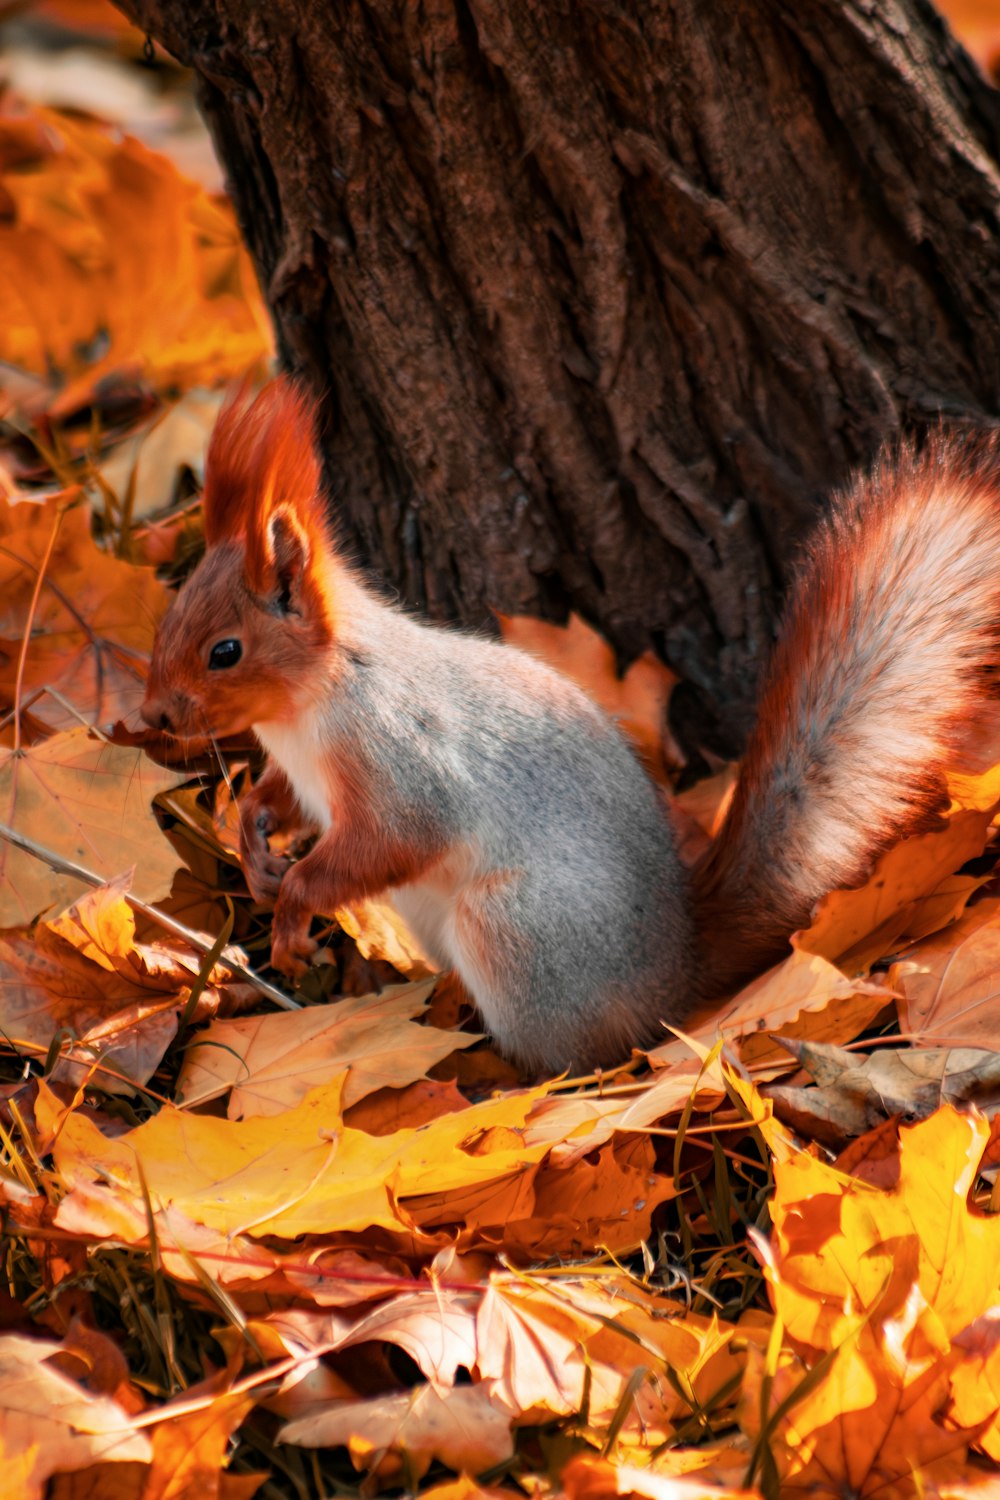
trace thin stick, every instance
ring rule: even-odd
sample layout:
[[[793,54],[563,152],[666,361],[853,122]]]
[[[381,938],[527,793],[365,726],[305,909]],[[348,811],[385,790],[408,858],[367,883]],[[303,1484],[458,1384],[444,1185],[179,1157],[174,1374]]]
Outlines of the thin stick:
[[[5,824],[0,823],[0,836],[25,852],[45,863],[57,873],[69,875],[94,888],[99,888],[108,882],[92,871],[39,844]],[[124,898],[130,907],[181,939],[203,955],[210,953],[214,941],[130,893],[126,893]],[[248,967],[224,954],[224,960],[227,966],[282,1008],[288,1010],[302,1009],[299,1003]]]
[[[46,549],[38,570],[25,626],[17,667],[14,694],[14,754],[19,753],[21,742],[21,706],[23,682],[33,624],[45,575],[67,506],[61,506],[56,509]]]

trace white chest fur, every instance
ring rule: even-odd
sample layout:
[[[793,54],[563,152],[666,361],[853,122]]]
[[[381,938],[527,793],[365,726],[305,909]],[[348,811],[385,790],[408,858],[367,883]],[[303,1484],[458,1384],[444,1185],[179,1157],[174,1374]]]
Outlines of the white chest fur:
[[[317,719],[299,715],[293,723],[270,722],[253,725],[253,729],[271,759],[279,765],[288,779],[304,812],[324,830],[330,826],[332,791],[322,749],[320,725]]]

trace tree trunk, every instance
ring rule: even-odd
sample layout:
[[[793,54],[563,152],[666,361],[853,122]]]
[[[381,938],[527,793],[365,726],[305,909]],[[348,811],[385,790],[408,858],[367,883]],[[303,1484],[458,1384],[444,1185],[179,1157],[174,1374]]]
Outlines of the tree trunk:
[[[197,71],[201,100],[274,318],[284,361],[322,394],[328,468],[348,545],[414,604],[434,615],[482,625],[492,609],[557,618],[574,608],[599,626],[625,659],[652,645],[691,685],[677,700],[691,738],[711,738],[713,715],[741,734],[794,546],[824,495],[889,432],[944,412],[979,421],[996,411],[1000,381],[1000,98],[982,80],[923,0],[310,0],[120,0],[134,21]]]

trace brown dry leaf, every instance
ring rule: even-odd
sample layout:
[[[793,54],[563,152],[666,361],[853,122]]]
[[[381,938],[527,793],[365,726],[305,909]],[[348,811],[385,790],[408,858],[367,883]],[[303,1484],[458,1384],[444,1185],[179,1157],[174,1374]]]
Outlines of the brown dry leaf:
[[[779,1039],[785,1037],[831,1042],[850,1042],[894,999],[883,984],[848,978],[836,966],[813,954],[795,948],[788,958],[747,986],[730,1001],[716,1008],[715,1014],[699,1024],[686,1024],[685,1033],[709,1045],[721,1034],[728,1041],[740,1040],[738,1051],[743,1064],[751,1068],[787,1064],[787,1054]],[[777,1033],[778,1041],[766,1033]]]
[[[249,259],[240,241],[232,209],[183,177],[169,161],[105,125],[22,104],[9,93],[0,97],[0,178],[8,207],[0,228],[0,360],[42,376],[55,371],[68,384],[52,409],[58,415],[88,403],[99,383],[113,376],[140,377],[162,391],[218,382],[241,374],[270,355],[270,338]]]
[[[376,1475],[385,1483],[405,1475],[414,1480],[422,1478],[435,1459],[459,1473],[482,1473],[512,1457],[514,1448],[510,1417],[492,1404],[485,1385],[457,1387],[442,1395],[429,1385],[362,1401],[331,1404],[327,1410],[288,1424],[281,1432],[281,1441],[312,1447],[347,1447],[355,1469]]]
[[[899,1153],[898,1120],[889,1118],[850,1143],[837,1157],[834,1164],[838,1171],[883,1190],[888,1190],[897,1186],[899,1174]]]
[[[168,893],[179,859],[153,817],[151,802],[159,791],[176,785],[186,777],[159,767],[140,751],[112,745],[90,731],[77,728],[18,753],[0,750],[0,822],[109,881],[131,869],[130,891],[153,904]],[[80,882],[72,877],[57,874],[41,861],[0,839],[0,927],[27,923],[47,907],[64,905],[80,894]]]
[[[997,1042],[997,999],[1000,983],[1000,897],[981,900],[952,925],[906,951],[890,969],[889,983],[900,992],[899,1013],[901,1031],[924,1045],[936,1041],[960,1045],[996,1046]]]
[[[95,1462],[149,1461],[152,1449],[148,1439],[136,1429],[123,1407],[109,1395],[94,1395],[61,1372],[52,1362],[64,1347],[54,1341],[29,1338],[15,1333],[0,1334],[0,1466],[4,1495],[24,1500],[41,1500],[47,1480],[54,1474],[80,1469]]]
[[[204,474],[204,456],[207,442],[224,399],[224,392],[197,388],[187,391],[176,401],[158,411],[150,422],[115,446],[98,467],[105,483],[120,500],[131,495],[130,515],[133,521],[141,520],[172,505],[177,497],[178,482],[184,472],[189,471],[200,487]]]
[[[50,1077],[77,1085],[93,1076],[107,1092],[132,1092],[132,1084],[148,1080],[177,1031],[178,1017],[204,961],[199,953],[135,942],[135,917],[123,897],[128,881],[124,878],[90,893],[53,921],[40,923],[34,931],[0,933],[0,1032],[19,1046],[45,1051],[59,1029],[73,1035]],[[219,1004],[220,990],[232,976],[222,965],[216,965],[199,1000],[199,1013],[209,1013]]]
[[[790,1041],[786,1044],[798,1062],[815,1080],[819,1087],[766,1086],[760,1091],[773,1102],[777,1116],[806,1137],[837,1147],[847,1138],[863,1134],[894,1114],[912,1120],[925,1118],[946,1102],[954,1107],[972,1104],[991,1114],[1000,1106],[1000,1054],[967,1048],[923,1049],[880,1048],[868,1054],[813,1043],[801,1044]]]
[[[465,1109],[469,1103],[452,1078],[445,1082],[428,1079],[422,1079],[403,1089],[389,1088],[376,1091],[345,1111],[345,1124],[373,1135],[386,1135],[403,1128],[413,1128],[427,1123],[443,1114]]]
[[[415,1024],[413,1018],[424,1012],[434,981],[390,987],[380,994],[340,1000],[328,1006],[212,1023],[189,1048],[176,1090],[178,1102],[191,1108],[230,1091],[227,1113],[230,1119],[276,1115],[300,1102],[310,1089],[347,1070],[342,1103],[345,1108],[381,1087],[400,1088],[421,1077],[456,1048],[470,1046],[479,1040],[478,1035],[453,1033]]]
[[[676,1196],[677,1188],[672,1175],[656,1169],[656,1150],[653,1141],[643,1134],[622,1132],[600,1147],[560,1162],[551,1160],[543,1165],[535,1178],[532,1217],[509,1222],[504,1226],[502,1244],[503,1251],[528,1261],[559,1257],[565,1259],[583,1256],[600,1248],[615,1256],[630,1253],[652,1234],[652,1216],[658,1207]]]
[[[977,777],[949,777],[952,804],[943,828],[906,839],[888,851],[876,864],[870,877],[859,889],[833,892],[819,903],[812,924],[793,939],[796,947],[838,962],[847,972],[858,972],[891,950],[906,933],[923,936],[955,919],[982,881],[953,874],[961,865],[983,853],[988,831],[1000,800],[1000,765]]]
[[[420,1128],[377,1137],[344,1127],[341,1120],[342,1078],[310,1092],[298,1107],[276,1116],[238,1121],[191,1115],[170,1105],[127,1134],[109,1140],[78,1110],[65,1111],[42,1083],[35,1112],[41,1130],[52,1133],[58,1169],[69,1189],[103,1179],[116,1182],[122,1198],[143,1199],[143,1179],[155,1208],[171,1203],[190,1219],[224,1232],[295,1237],[303,1234],[360,1231],[379,1226],[412,1234],[416,1225],[406,1203],[428,1190],[457,1196],[475,1187],[487,1223],[503,1223],[505,1185],[530,1181],[548,1146],[524,1143],[524,1121],[545,1087],[474,1105]]]
[[[574,612],[564,627],[526,616],[497,615],[503,640],[545,661],[581,686],[621,727],[635,744],[650,773],[663,784],[668,780],[668,770],[684,765],[684,756],[672,739],[667,726],[667,704],[678,678],[648,650],[631,665],[622,678],[618,674],[614,652],[610,645]]]
[[[43,687],[55,689],[77,711],[78,719],[47,693],[32,702],[32,714],[51,728],[66,728],[84,720],[93,724],[111,723],[135,709],[141,700],[156,625],[167,607],[169,597],[150,569],[135,567],[100,550],[92,539],[89,511],[70,492],[41,501],[0,502],[0,704],[13,705],[22,647],[30,613],[31,631],[23,675],[22,703]],[[36,607],[30,612],[38,572],[53,541]]]

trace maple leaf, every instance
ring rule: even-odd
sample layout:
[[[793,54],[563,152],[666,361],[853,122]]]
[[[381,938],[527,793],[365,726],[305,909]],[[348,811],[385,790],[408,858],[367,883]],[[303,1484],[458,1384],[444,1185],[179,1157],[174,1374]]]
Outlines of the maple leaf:
[[[903,935],[923,936],[946,925],[958,915],[981,882],[975,877],[954,875],[963,863],[982,854],[988,831],[1000,801],[1000,765],[979,776],[950,775],[948,781],[952,802],[941,828],[902,840],[877,861],[868,879],[858,889],[832,892],[819,903],[812,923],[792,940],[799,948],[837,962],[843,969],[856,973],[896,946]]]
[[[89,510],[61,495],[41,502],[0,503],[0,697],[12,706],[29,617],[31,625],[22,681],[22,702],[41,687],[54,688],[84,721],[104,724],[126,716],[141,700],[156,626],[168,605],[168,595],[150,569],[133,566],[100,550],[92,540]],[[53,696],[44,693],[32,702],[33,714],[50,728],[64,728],[81,720]],[[43,582],[33,612],[32,605],[40,568]]]
[[[839,1348],[822,1382],[808,1385],[806,1366],[799,1357],[786,1353],[770,1384],[770,1411],[780,1413],[784,1402],[790,1405],[774,1422],[769,1439],[773,1458],[783,1479],[783,1492],[803,1491],[813,1495],[913,1497],[926,1493],[925,1485],[973,1476],[965,1467],[969,1436],[942,1421],[947,1403],[949,1372],[946,1360],[911,1360],[889,1340],[866,1340],[863,1348],[852,1338]],[[764,1355],[752,1348],[743,1391],[743,1423],[751,1435],[756,1431],[763,1383]]]
[[[212,199],[161,156],[111,127],[48,109],[27,107],[8,92],[0,102],[0,177],[8,209],[0,226],[0,360],[44,376],[56,370],[67,383],[50,410],[57,415],[90,403],[98,384],[113,374],[140,376],[161,390],[237,377],[270,353],[270,337],[247,253],[241,244],[230,204]]]
[[[976,1215],[967,1202],[990,1132],[981,1116],[943,1109],[929,1120],[900,1132],[898,1181],[887,1191],[850,1178],[803,1152],[794,1152],[768,1127],[783,1155],[776,1163],[772,1242],[759,1248],[785,1343],[773,1367],[754,1350],[744,1383],[741,1421],[746,1431],[765,1440],[785,1484],[814,1492],[916,1495],[914,1470],[922,1483],[940,1489],[976,1479],[964,1467],[970,1443],[995,1444],[1000,1387],[991,1310],[1000,1288],[1000,1218]],[[981,1378],[969,1380],[968,1363]]]
[[[134,871],[130,886],[135,895],[152,904],[167,894],[179,859],[154,819],[151,804],[155,794],[186,779],[184,774],[165,771],[138,750],[115,746],[83,728],[53,736],[43,743],[18,752],[0,750],[0,821],[110,881],[130,868]],[[29,921],[48,906],[65,904],[79,894],[79,880],[58,873],[0,838],[0,925],[10,926]]]
[[[227,1371],[221,1371],[200,1385],[190,1387],[182,1396],[161,1406],[152,1436],[151,1464],[142,1490],[142,1500],[169,1500],[175,1496],[197,1496],[199,1500],[226,1500],[230,1493],[225,1481],[225,1465],[232,1435],[254,1405],[254,1396],[228,1389],[230,1378]],[[241,1493],[250,1497],[266,1476],[243,1476],[252,1481]],[[172,1415],[171,1406],[179,1407],[178,1415]]]
[[[407,1472],[414,1480],[422,1477],[435,1459],[458,1472],[481,1473],[510,1458],[514,1450],[510,1416],[493,1405],[485,1386],[458,1387],[442,1395],[428,1385],[363,1401],[338,1403],[287,1425],[281,1432],[281,1441],[310,1446],[346,1446],[356,1469],[377,1475],[385,1483]]]
[[[521,1420],[573,1414],[581,1409],[586,1395],[592,1424],[599,1425],[615,1414],[622,1417],[620,1432],[637,1432],[649,1447],[669,1436],[675,1418],[689,1415],[691,1407],[677,1388],[685,1384],[701,1404],[709,1405],[739,1372],[742,1364],[729,1347],[733,1329],[716,1319],[688,1314],[673,1300],[644,1290],[621,1274],[609,1273],[594,1281],[493,1277],[476,1313],[477,1365],[482,1379],[490,1381],[494,1401],[506,1407]],[[648,1375],[630,1385],[632,1373],[645,1367]],[[624,1396],[631,1395],[627,1409],[620,1411]]]
[[[403,1086],[420,1077],[458,1047],[470,1046],[480,1039],[476,1034],[459,1034],[413,1024],[412,1018],[423,1012],[434,982],[394,986],[379,994],[339,1000],[334,1006],[212,1023],[189,1050],[177,1086],[178,1101],[191,1106],[230,1092],[228,1115],[233,1118],[274,1115],[300,1102],[311,1088],[347,1068],[343,1099],[345,1108],[377,1089]]]
[[[39,923],[34,931],[0,934],[0,1029],[11,1042],[44,1051],[60,1029],[73,1037],[50,1076],[79,1084],[94,1075],[107,1092],[132,1092],[132,1085],[150,1077],[177,1031],[179,1014],[204,963],[200,954],[135,942],[135,918],[124,898],[125,879],[90,893],[53,921]],[[216,1006],[230,972],[216,964],[198,1001],[203,1014]]]
[[[152,1451],[148,1439],[135,1429],[123,1406],[106,1394],[93,1395],[55,1367],[53,1359],[64,1351],[61,1343],[8,1333],[0,1334],[0,1455],[4,1493],[25,1500],[41,1500],[46,1482],[53,1474],[79,1469],[95,1461],[119,1463],[130,1460],[148,1461]]]
[[[526,1145],[522,1135],[524,1119],[545,1087],[475,1105],[457,1115],[445,1115],[428,1125],[387,1136],[370,1136],[341,1124],[343,1077],[309,1092],[299,1106],[275,1116],[236,1121],[193,1115],[166,1105],[157,1116],[117,1139],[109,1139],[77,1110],[63,1111],[42,1083],[35,1117],[51,1123],[57,1167],[68,1185],[85,1184],[100,1176],[115,1180],[121,1194],[144,1198],[147,1188],[154,1207],[171,1202],[193,1220],[225,1232],[294,1237],[306,1233],[359,1231],[379,1226],[413,1235],[420,1217],[408,1205],[429,1187],[455,1196],[455,1219],[463,1218],[461,1193],[473,1188],[486,1223],[502,1223],[507,1211],[502,1195],[507,1183],[528,1186],[548,1144]]]
[[[925,1045],[941,1038],[953,1045],[994,1045],[996,1038],[997,974],[1000,969],[1000,898],[981,900],[952,925],[908,949],[890,969],[889,981],[900,993],[899,1013],[901,1030],[910,1035],[916,1034]]]
[[[946,1106],[928,1120],[900,1131],[900,1167],[897,1185],[887,1193],[848,1177],[803,1151],[775,1166],[775,1194],[772,1206],[773,1248],[765,1267],[777,1309],[795,1345],[819,1351],[838,1346],[892,1296],[907,1293],[909,1284],[900,1270],[904,1260],[921,1292],[948,1336],[958,1333],[994,1303],[1000,1283],[1000,1218],[973,1214],[966,1201],[990,1133],[987,1123],[977,1114],[960,1114]]]

